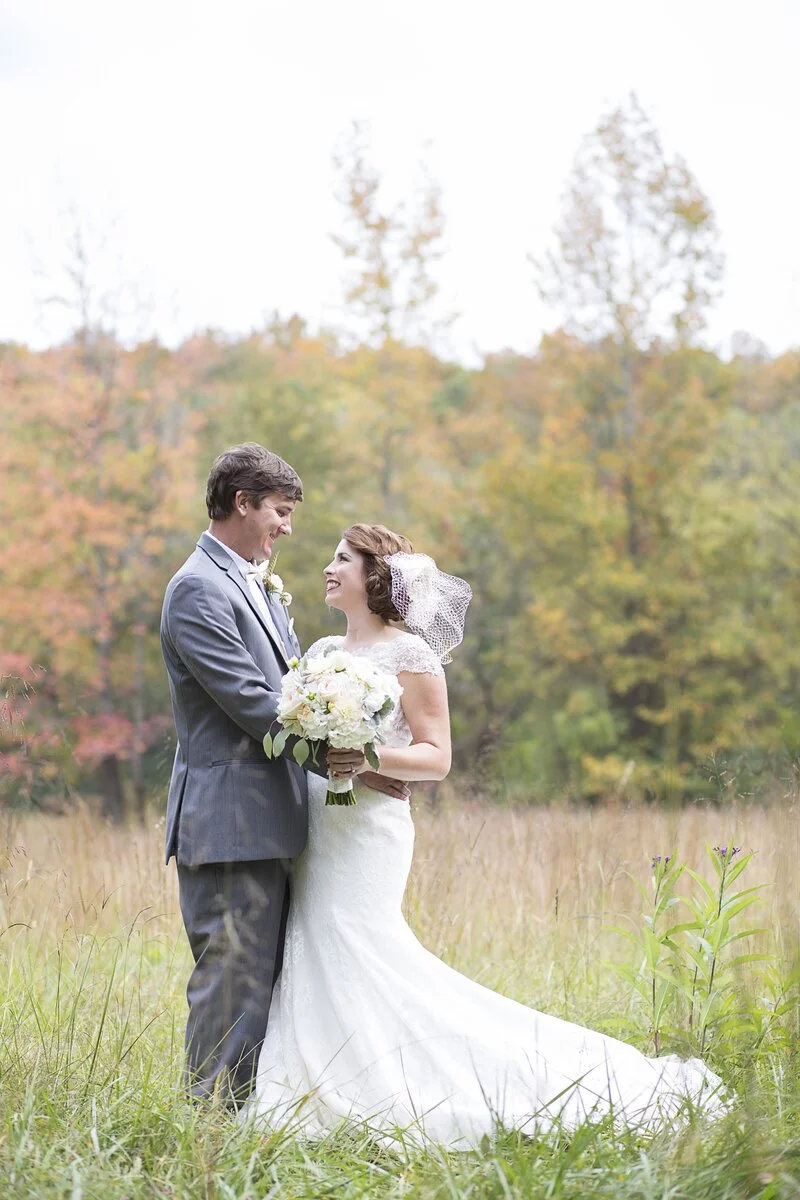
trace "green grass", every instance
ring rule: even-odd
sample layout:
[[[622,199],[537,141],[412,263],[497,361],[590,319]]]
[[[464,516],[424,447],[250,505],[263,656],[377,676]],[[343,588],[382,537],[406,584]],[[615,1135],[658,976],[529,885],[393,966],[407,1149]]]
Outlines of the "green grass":
[[[531,1138],[509,1132],[471,1154],[384,1148],[364,1130],[343,1130],[317,1145],[255,1131],[218,1109],[191,1107],[182,1093],[182,1043],[189,958],[176,912],[172,876],[159,868],[159,831],[96,831],[83,814],[60,823],[26,825],[10,834],[0,901],[0,1196],[110,1200],[151,1197],[223,1200],[286,1198],[427,1197],[445,1200],[489,1198],[756,1198],[800,1197],[800,1037],[796,1005],[781,1016],[780,1035],[754,1051],[750,1034],[736,1033],[709,1045],[708,1060],[741,1097],[734,1113],[714,1125],[692,1122],[679,1133],[650,1138],[615,1132],[606,1124],[586,1126],[572,1135]],[[510,995],[648,1047],[647,1011],[608,960],[628,953],[624,941],[609,933],[606,925],[639,911],[625,875],[635,855],[612,877],[606,857],[620,854],[620,826],[586,814],[522,814],[476,811],[419,815],[418,865],[409,897],[409,917],[427,943],[455,966]],[[762,913],[782,948],[777,963],[790,972],[792,922],[797,933],[796,880],[776,877],[779,862],[764,855],[761,871],[772,889]],[[530,837],[538,844],[544,827],[564,874],[559,910],[535,901],[544,868],[531,878]],[[760,815],[747,829],[792,858],[793,814]],[[579,872],[588,844],[595,865],[571,893],[568,880]],[[470,917],[465,895],[476,895],[482,880],[487,888]],[[741,984],[757,997],[757,976]]]

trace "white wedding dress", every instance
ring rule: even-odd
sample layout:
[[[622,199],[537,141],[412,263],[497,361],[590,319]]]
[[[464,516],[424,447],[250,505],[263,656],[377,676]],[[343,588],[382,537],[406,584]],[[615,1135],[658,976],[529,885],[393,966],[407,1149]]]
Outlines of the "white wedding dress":
[[[309,774],[309,841],[292,870],[292,896],[282,973],[274,993],[254,1091],[247,1112],[272,1127],[287,1126],[315,1138],[350,1120],[366,1122],[379,1137],[393,1136],[402,1128],[404,1141],[431,1141],[461,1150],[473,1147],[501,1126],[533,1133],[558,1125],[565,1130],[611,1113],[616,1124],[652,1130],[676,1118],[689,1100],[712,1114],[726,1109],[719,1080],[699,1060],[649,1059],[620,1041],[536,1011],[483,987],[451,969],[422,946],[403,918],[401,905],[412,860],[414,829],[408,802],[390,798],[357,784],[356,806],[325,806],[326,781]],[[404,634],[363,652],[383,670],[442,673],[442,667],[426,643],[414,635]],[[400,705],[387,723],[387,744],[408,745],[412,739]],[[341,643],[342,638],[324,638],[314,648]]]

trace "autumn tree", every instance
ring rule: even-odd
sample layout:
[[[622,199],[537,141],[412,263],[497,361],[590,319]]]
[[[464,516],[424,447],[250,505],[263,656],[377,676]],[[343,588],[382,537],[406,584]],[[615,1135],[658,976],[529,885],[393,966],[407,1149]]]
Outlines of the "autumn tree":
[[[571,342],[552,340],[548,357],[564,359],[560,388],[561,425],[570,432],[561,453],[591,467],[581,489],[589,512],[606,514],[600,536],[610,583],[608,617],[616,633],[611,642],[594,650],[605,657],[604,685],[594,701],[611,716],[604,752],[617,751],[608,775],[625,771],[626,762],[665,744],[658,732],[664,722],[666,679],[653,663],[665,656],[664,637],[691,599],[691,589],[666,601],[671,582],[665,571],[675,521],[674,496],[698,476],[730,397],[723,377],[709,356],[694,348],[721,276],[722,263],[713,211],[684,161],[666,156],[659,134],[634,96],[629,101],[606,116],[583,142],[567,184],[553,248],[536,267],[541,296],[561,311]],[[610,784],[588,749],[583,761],[600,784]],[[598,577],[594,594],[604,594]]]
[[[370,160],[366,130],[356,123],[334,153],[339,198],[344,212],[343,232],[332,237],[344,255],[347,271],[344,300],[349,322],[356,332],[356,345],[349,359],[352,386],[361,399],[357,420],[370,448],[368,463],[378,488],[378,497],[385,519],[392,520],[405,513],[400,493],[412,489],[425,442],[423,433],[425,409],[443,374],[431,351],[438,336],[454,317],[442,314],[437,304],[439,289],[433,268],[441,256],[444,224],[439,188],[425,173],[414,204],[403,201],[388,206],[383,199],[381,175]]]
[[[580,147],[564,193],[562,213],[555,230],[556,244],[536,267],[540,296],[563,314],[567,329],[605,348],[605,385],[596,396],[596,424],[601,436],[610,440],[620,455],[619,476],[626,504],[628,547],[632,559],[641,553],[642,528],[639,436],[645,400],[643,393],[647,356],[660,344],[683,346],[694,345],[705,324],[706,310],[718,293],[723,267],[716,224],[711,206],[682,157],[667,157],[658,131],[634,94],[628,101],[605,116]]]
[[[173,555],[176,537],[185,549],[185,529],[196,491],[193,428],[179,402],[187,380],[180,360],[151,345],[128,352],[107,347],[101,352],[115,359],[113,375],[86,366],[86,346],[80,342],[36,356],[16,355],[5,363],[3,387],[15,415],[9,422],[12,452],[2,464],[9,491],[8,522],[0,540],[6,602],[2,618],[3,641],[46,671],[36,690],[57,712],[63,738],[65,783],[91,770],[89,789],[102,796],[104,812],[117,818],[128,804],[141,810],[144,795],[143,758],[168,729],[157,633],[166,564]]]
[[[37,686],[37,710],[61,730],[62,779],[67,787],[80,776],[101,798],[105,814],[117,818],[128,807],[141,811],[144,801],[144,758],[168,728],[156,630],[166,563],[173,552],[173,538],[184,529],[194,489],[196,423],[183,402],[192,377],[188,359],[149,342],[127,351],[116,336],[113,296],[97,285],[86,240],[76,223],[68,237],[64,287],[49,298],[74,317],[69,343],[37,355],[13,347],[3,357],[4,432],[2,466],[10,497],[7,525],[0,537],[6,604],[1,623],[5,642],[45,671]],[[47,563],[46,570],[32,569],[33,551]]]

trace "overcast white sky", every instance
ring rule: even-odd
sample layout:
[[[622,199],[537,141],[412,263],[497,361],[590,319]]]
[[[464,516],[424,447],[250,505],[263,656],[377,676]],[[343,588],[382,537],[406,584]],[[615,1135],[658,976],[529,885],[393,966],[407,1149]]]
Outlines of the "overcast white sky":
[[[392,197],[408,194],[422,150],[443,189],[448,251],[440,273],[446,300],[462,314],[452,336],[452,351],[466,358],[501,348],[531,349],[554,319],[537,300],[526,255],[542,248],[558,212],[560,192],[578,143],[604,110],[634,89],[655,118],[668,148],[683,153],[716,209],[728,262],[725,295],[713,317],[709,341],[727,353],[732,331],[747,330],[777,352],[800,341],[800,0],[135,0],[0,0],[0,94],[4,167],[0,204],[0,336],[42,345],[63,332],[54,309],[42,314],[36,299],[57,288],[64,232],[57,213],[73,204],[95,236],[109,235],[107,257],[98,256],[99,274],[131,278],[154,303],[148,327],[170,343],[199,327],[246,333],[274,309],[333,324],[339,319],[341,262],[327,234],[339,225],[330,156],[335,140],[355,117],[371,122],[375,158]]]

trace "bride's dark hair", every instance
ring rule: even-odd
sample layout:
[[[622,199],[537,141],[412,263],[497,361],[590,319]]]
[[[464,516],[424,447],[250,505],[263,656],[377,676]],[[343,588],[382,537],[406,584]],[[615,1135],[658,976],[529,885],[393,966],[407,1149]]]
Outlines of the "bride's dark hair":
[[[392,586],[391,571],[385,560],[386,556],[401,552],[412,553],[414,548],[409,540],[381,525],[355,524],[345,530],[342,536],[351,548],[363,555],[365,586],[368,607],[370,611],[387,621],[400,622],[401,618],[392,600]]]

